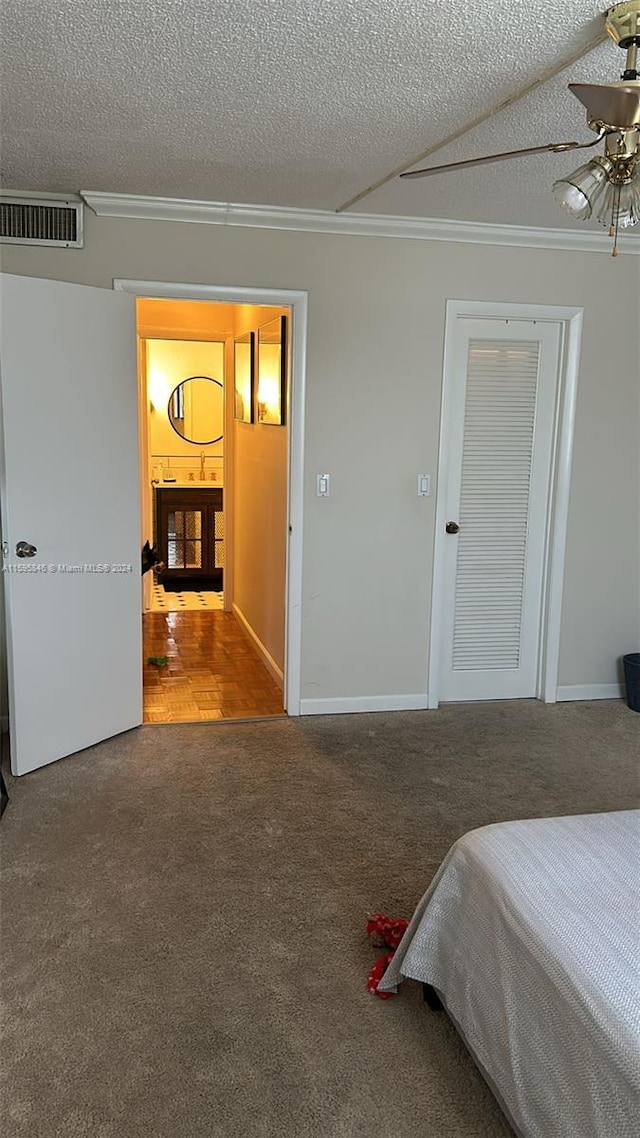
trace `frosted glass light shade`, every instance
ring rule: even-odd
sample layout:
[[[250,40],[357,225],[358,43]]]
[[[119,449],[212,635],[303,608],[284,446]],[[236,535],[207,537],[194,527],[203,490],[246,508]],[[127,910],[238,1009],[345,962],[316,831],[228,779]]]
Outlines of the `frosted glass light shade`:
[[[591,161],[565,177],[557,180],[553,185],[552,190],[557,203],[571,214],[574,218],[582,220],[587,219],[592,215],[594,207],[603,193],[607,182],[607,172],[599,163]]]
[[[619,226],[625,228],[633,226],[640,222],[640,175],[636,174],[632,182],[622,187],[619,206],[619,215],[618,222]]]
[[[618,228],[624,229],[636,225],[640,220],[640,178],[637,174],[630,183],[619,187],[609,184],[602,199],[598,204],[596,220],[605,227],[616,226],[616,219]]]

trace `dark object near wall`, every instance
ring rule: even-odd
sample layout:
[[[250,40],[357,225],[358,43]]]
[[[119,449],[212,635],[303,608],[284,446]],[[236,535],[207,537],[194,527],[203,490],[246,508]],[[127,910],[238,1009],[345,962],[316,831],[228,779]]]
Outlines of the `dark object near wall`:
[[[9,801],[9,797],[3,775],[0,771],[0,817],[1,817]]]
[[[157,549],[155,547],[151,547],[149,541],[147,540],[141,551],[141,574],[143,575],[151,569],[157,573],[161,572],[164,567]]]
[[[625,680],[627,700],[628,707],[633,711],[640,712],[640,652],[628,654],[623,657],[623,661]]]

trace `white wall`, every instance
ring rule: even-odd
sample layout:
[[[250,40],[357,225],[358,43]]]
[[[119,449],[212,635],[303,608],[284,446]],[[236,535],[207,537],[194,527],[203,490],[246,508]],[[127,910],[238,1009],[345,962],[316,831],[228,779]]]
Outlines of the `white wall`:
[[[638,431],[639,355],[636,327],[640,302],[638,258],[399,239],[295,233],[246,228],[98,218],[88,210],[84,251],[5,247],[4,270],[110,287],[114,277],[308,290],[309,298],[303,594],[302,694],[306,698],[403,695],[426,692],[435,497],[417,499],[416,472],[437,470],[445,299],[454,298],[584,306],[585,311],[561,640],[560,685],[607,684],[618,679],[618,656],[640,644]],[[332,473],[332,498],[315,498],[315,472]]]
[[[233,604],[253,631],[280,673],[284,673],[285,641],[285,612],[287,521],[287,429],[282,427],[236,422],[234,426],[234,501],[232,522],[234,555]]]
[[[232,494],[226,501],[226,525],[233,527],[233,538],[227,545],[233,549],[233,561],[226,580],[231,583],[233,608],[249,626],[266,653],[265,661],[278,683],[283,683],[285,666],[287,509],[288,425],[250,424],[232,419]],[[284,315],[290,316],[289,310],[260,306],[238,305],[236,309],[235,335],[228,343],[228,374],[234,381],[234,338],[249,331],[257,332],[260,327]],[[256,351],[256,382],[259,372],[258,351]]]

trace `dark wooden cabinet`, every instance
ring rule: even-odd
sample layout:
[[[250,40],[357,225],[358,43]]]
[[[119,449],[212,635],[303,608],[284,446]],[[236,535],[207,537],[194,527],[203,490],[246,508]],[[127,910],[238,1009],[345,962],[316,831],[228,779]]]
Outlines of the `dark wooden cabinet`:
[[[223,491],[221,487],[183,488],[162,486],[155,489],[155,543],[165,567],[159,579],[169,588],[177,588],[180,583],[211,585],[221,588],[224,563],[223,501]]]

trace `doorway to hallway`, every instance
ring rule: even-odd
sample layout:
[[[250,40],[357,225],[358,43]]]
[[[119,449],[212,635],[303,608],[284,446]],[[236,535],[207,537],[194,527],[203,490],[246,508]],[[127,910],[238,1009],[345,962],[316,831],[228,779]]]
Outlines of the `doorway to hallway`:
[[[289,307],[155,297],[137,299],[142,524],[158,562],[144,579],[143,624],[144,721],[154,723],[263,717],[285,714],[289,443]]]

